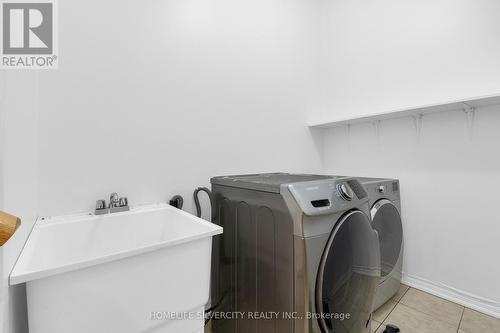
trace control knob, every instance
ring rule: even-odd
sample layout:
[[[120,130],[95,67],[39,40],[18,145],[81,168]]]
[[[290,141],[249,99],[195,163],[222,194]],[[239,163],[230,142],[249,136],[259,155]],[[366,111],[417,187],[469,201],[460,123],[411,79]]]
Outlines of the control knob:
[[[340,183],[338,184],[337,185],[337,191],[341,198],[347,201],[351,201],[352,200],[354,196],[354,192],[353,191],[347,183]]]

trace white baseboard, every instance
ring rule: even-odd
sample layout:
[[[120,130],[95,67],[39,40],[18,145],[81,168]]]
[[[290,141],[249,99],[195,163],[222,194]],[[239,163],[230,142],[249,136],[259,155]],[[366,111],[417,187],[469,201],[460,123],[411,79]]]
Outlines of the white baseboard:
[[[500,302],[495,301],[460,290],[443,284],[430,281],[426,279],[406,274],[403,274],[403,283],[409,286],[423,291],[469,308],[493,317],[500,319]]]

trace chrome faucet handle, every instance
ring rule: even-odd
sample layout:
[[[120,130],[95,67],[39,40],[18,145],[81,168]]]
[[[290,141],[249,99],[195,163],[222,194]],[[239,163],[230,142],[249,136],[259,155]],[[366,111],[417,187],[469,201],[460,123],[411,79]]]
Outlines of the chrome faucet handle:
[[[106,207],[106,201],[104,200],[97,200],[96,203],[96,209],[98,210],[107,208]]]
[[[104,200],[97,200],[96,203],[95,211],[95,215],[100,215],[105,214],[108,212],[108,208],[106,206],[106,201]]]
[[[109,208],[118,207],[119,205],[119,198],[117,193],[115,192],[110,195],[110,199]]]
[[[125,197],[121,197],[119,200],[119,207],[124,207],[128,206],[128,199]]]

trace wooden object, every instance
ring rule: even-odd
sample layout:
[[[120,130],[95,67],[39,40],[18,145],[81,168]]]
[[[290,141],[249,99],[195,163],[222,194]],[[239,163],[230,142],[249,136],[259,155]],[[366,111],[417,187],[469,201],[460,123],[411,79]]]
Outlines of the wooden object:
[[[0,212],[0,246],[3,246],[12,236],[21,224],[21,220],[17,217],[6,213],[1,211]]]

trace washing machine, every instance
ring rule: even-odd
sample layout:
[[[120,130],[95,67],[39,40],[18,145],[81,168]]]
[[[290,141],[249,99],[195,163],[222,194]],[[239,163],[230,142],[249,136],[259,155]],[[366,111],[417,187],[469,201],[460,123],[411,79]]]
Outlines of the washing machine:
[[[379,239],[370,222],[370,209],[367,192],[358,179],[350,177],[273,173],[249,175],[216,177],[211,179],[217,223],[224,227],[224,234],[215,240],[213,255],[218,268],[212,277],[212,296],[215,302],[212,324],[213,333],[291,333],[370,333],[371,314],[380,275]]]
[[[395,295],[400,288],[402,275],[403,255],[404,244],[403,237],[403,229],[401,216],[400,188],[398,179],[364,178],[360,177],[358,178],[367,190],[370,208],[370,214],[373,228],[378,232],[380,247],[381,269],[381,278],[374,302],[374,309],[377,309]]]

